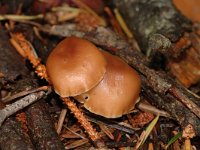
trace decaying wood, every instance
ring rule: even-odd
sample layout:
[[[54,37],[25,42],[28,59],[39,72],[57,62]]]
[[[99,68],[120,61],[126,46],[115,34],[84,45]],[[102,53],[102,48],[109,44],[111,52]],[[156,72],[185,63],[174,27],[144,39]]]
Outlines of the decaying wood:
[[[130,46],[127,42],[110,30],[103,27],[99,27],[95,30],[88,33],[85,33],[77,31],[75,25],[69,24],[71,25],[56,25],[51,27],[47,25],[40,30],[46,31],[47,33],[63,37],[73,36],[72,35],[81,37],[86,39],[106,49],[125,60],[128,64],[137,70],[140,74],[142,78],[142,84],[143,90],[142,92],[148,96],[150,90],[153,94],[151,100],[154,105],[167,111],[173,118],[179,122],[182,127],[184,127],[188,124],[192,124],[194,127],[197,135],[200,135],[200,119],[190,110],[181,102],[179,102],[181,98],[177,96],[170,92],[170,88],[175,88],[183,94],[189,102],[191,100],[199,106],[199,99],[194,96],[186,90],[183,86],[179,84],[167,74],[163,72],[156,71],[148,67],[148,61],[146,57],[139,51],[135,51],[133,47]],[[175,110],[179,110],[180,106],[182,106],[182,112],[187,112],[187,114],[183,113],[183,114],[180,118],[180,112]],[[176,103],[168,103],[169,100]],[[164,98],[168,93],[169,97]],[[178,105],[176,102],[178,101]]]
[[[3,126],[1,127],[0,132],[0,149],[3,150],[27,150],[27,149],[31,150],[35,150],[35,148],[32,143],[31,140],[28,135],[27,135],[23,132],[22,127],[20,124],[21,123],[16,121],[16,120],[9,118],[11,119],[7,119]]]
[[[187,87],[189,87],[199,82],[200,80],[200,72],[199,74],[200,66],[200,49],[195,46],[200,44],[200,38],[194,33],[193,32],[190,36],[190,38],[192,41],[192,45],[188,48],[186,52],[179,57],[179,59],[170,59],[169,64],[168,62],[168,67],[173,75],[177,77],[180,82]],[[194,40],[198,43],[194,43],[193,41]]]
[[[26,112],[27,116],[27,122],[30,132],[32,139],[33,137],[34,143],[37,149],[44,149],[53,150],[57,149],[61,150],[64,149],[64,146],[62,142],[60,141],[55,129],[53,125],[53,123],[48,112],[46,104],[42,101],[39,102],[34,104],[30,106]]]

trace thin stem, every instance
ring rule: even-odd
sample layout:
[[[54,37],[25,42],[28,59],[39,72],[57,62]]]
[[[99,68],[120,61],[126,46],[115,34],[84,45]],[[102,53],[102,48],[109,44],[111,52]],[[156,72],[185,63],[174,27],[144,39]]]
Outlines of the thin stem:
[[[44,16],[41,14],[34,16],[20,15],[6,14],[4,15],[0,15],[0,20],[31,20],[38,19],[42,19]]]
[[[72,112],[78,120],[79,124],[80,122],[81,124],[89,135],[92,141],[94,141],[97,145],[99,147],[105,147],[105,143],[104,145],[103,141],[100,141],[100,137],[97,132],[92,126],[91,124],[86,118],[80,110],[76,107],[75,103],[74,103],[68,98],[61,98]]]
[[[67,113],[67,109],[62,109],[60,115],[58,122],[57,128],[57,132],[59,135],[62,129],[63,123]]]
[[[118,10],[119,9],[114,9],[114,12],[116,17],[118,21],[121,26],[121,27],[124,31],[128,38],[133,38],[133,34],[132,33],[126,24],[124,20]]]

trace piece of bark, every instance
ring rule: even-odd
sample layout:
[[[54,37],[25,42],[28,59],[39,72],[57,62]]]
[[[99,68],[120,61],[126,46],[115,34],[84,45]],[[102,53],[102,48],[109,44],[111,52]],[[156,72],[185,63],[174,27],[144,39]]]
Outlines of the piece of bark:
[[[35,148],[32,143],[28,135],[24,134],[22,127],[20,124],[20,123],[15,120],[10,118],[11,119],[7,119],[7,120],[1,128],[0,131],[0,149],[3,150],[34,150]]]
[[[42,149],[51,150],[60,149],[58,150],[64,149],[64,146],[62,142],[60,141],[52,122],[52,121],[49,115],[46,105],[43,101],[41,101],[39,102],[34,104],[30,106],[26,112],[27,116],[28,127],[30,130],[30,134],[32,135],[34,142],[35,145],[37,149]]]
[[[174,80],[167,74],[163,72],[162,73],[149,68],[148,65],[148,61],[146,57],[140,52],[135,50],[126,42],[121,38],[110,30],[102,27],[99,27],[95,30],[91,32],[87,33],[80,32],[76,30],[75,26],[69,25],[61,25],[59,26],[46,26],[40,29],[50,34],[65,37],[72,36],[72,35],[81,37],[93,42],[97,45],[107,49],[111,51],[111,52],[125,60],[127,63],[138,71],[142,78],[142,85],[144,90],[142,91],[144,94],[149,91],[146,90],[149,89],[154,93],[151,98],[152,102],[153,100],[155,105],[156,104],[158,108],[161,108],[167,111],[171,115],[173,119],[177,120],[183,128],[188,124],[188,117],[190,117],[193,121],[190,123],[194,126],[197,135],[200,135],[199,118],[190,110],[182,103],[167,103],[167,101],[177,101],[177,98],[169,92],[169,88],[176,87],[190,102],[190,100],[200,106],[199,99],[195,97],[190,93],[181,85]],[[180,118],[179,112],[175,110],[180,108],[180,104],[182,107],[182,111],[188,112],[187,116],[183,114]],[[167,96],[165,95],[169,93],[170,99],[161,98]],[[162,96],[159,100],[157,96]],[[162,102],[162,106],[161,104],[160,100]],[[148,98],[148,94],[147,95]]]
[[[194,43],[192,41],[192,44],[190,48],[188,48],[186,52],[179,57],[179,59],[170,59],[168,65],[168,69],[169,67],[170,71],[184,86],[189,87],[199,82],[200,80],[200,72],[199,74],[200,66],[200,49],[195,47]],[[193,37],[189,37],[191,38],[189,39],[196,40],[196,45],[200,45],[200,38],[193,34]]]

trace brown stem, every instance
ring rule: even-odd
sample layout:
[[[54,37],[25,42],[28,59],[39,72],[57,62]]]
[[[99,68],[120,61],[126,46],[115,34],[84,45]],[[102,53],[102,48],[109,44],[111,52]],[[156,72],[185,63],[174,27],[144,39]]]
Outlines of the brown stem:
[[[105,147],[105,146],[104,142],[100,140],[100,137],[97,132],[92,126],[91,124],[86,118],[80,110],[76,107],[75,103],[74,103],[69,99],[71,98],[62,98],[61,96],[61,98],[65,103],[68,107],[78,120],[78,121],[84,128],[89,135],[92,141],[96,143],[97,147]]]

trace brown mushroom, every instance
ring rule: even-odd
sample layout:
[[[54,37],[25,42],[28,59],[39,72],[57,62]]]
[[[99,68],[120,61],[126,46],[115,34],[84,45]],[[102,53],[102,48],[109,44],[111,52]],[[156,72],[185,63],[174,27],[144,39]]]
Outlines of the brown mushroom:
[[[139,97],[141,82],[141,80],[139,76],[136,71],[131,68],[131,67],[118,57],[112,55],[106,52],[102,52],[107,60],[107,70],[102,81],[95,87],[87,92],[83,94],[79,95],[75,97],[79,102],[83,102],[85,108],[94,113],[108,118],[116,118],[121,116],[124,114],[128,113],[133,109],[136,102]]]
[[[85,92],[89,90],[98,84],[102,79],[106,71],[106,61],[104,57],[101,52],[97,49],[95,45],[86,40],[80,38],[74,37],[69,37],[60,42],[50,54],[47,60],[46,66],[48,75],[53,85],[55,92],[59,94],[62,97],[75,96]]]

